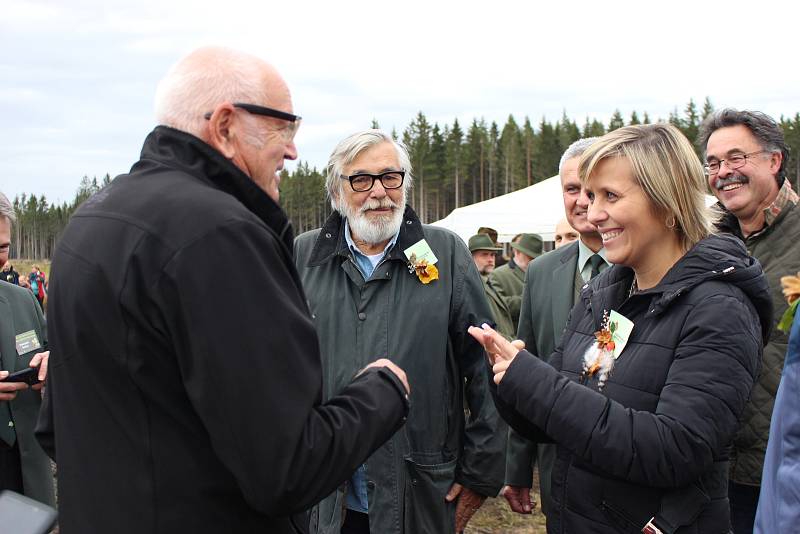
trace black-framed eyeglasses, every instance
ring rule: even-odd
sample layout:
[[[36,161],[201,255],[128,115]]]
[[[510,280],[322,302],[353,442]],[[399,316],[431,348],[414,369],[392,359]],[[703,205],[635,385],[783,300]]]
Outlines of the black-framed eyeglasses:
[[[397,171],[396,170],[384,172],[379,174],[361,173],[348,176],[341,176],[341,178],[349,180],[352,189],[356,192],[365,192],[372,189],[376,180],[380,181],[384,189],[390,190],[400,188],[403,184],[405,172],[401,170]]]
[[[300,116],[267,107],[254,104],[242,103],[232,103],[233,106],[252,114],[271,117],[286,121],[290,123],[287,128],[283,130],[287,141],[293,139],[298,130],[302,120]],[[204,119],[210,120],[213,112],[209,112],[204,115]]]
[[[746,164],[747,158],[763,153],[770,153],[766,150],[761,150],[743,154],[736,154],[724,159],[710,161],[704,165],[704,169],[707,175],[712,176],[718,173],[723,162],[725,163],[730,170],[735,170],[741,168]]]

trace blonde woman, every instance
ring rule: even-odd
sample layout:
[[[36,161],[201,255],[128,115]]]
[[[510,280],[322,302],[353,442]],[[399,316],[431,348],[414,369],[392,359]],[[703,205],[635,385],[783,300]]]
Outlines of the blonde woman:
[[[548,532],[603,532],[726,533],[731,529],[727,496],[727,449],[759,369],[762,343],[772,316],[766,281],[757,261],[748,256],[740,240],[712,233],[715,215],[704,207],[705,182],[702,167],[689,142],[672,126],[659,124],[625,127],[605,135],[584,153],[578,173],[590,196],[589,220],[598,227],[610,262],[616,264],[584,287],[559,345],[546,363],[486,328],[471,328],[469,332],[484,344],[493,362],[494,396],[499,411],[510,425],[530,439],[557,443],[557,457],[552,476],[553,511],[547,517]]]

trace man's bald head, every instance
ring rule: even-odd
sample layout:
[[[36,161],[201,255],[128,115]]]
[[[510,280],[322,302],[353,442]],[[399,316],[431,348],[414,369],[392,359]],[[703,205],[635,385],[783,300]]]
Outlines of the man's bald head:
[[[554,236],[555,248],[563,246],[579,239],[580,235],[575,229],[571,227],[566,217],[564,217],[557,223]]]
[[[273,102],[290,99],[288,86],[274,67],[259,57],[244,52],[221,47],[206,47],[195,50],[175,64],[157,86],[155,104],[156,119],[161,124],[181,130],[202,138],[206,123],[204,115],[223,103],[247,102],[268,106]]]

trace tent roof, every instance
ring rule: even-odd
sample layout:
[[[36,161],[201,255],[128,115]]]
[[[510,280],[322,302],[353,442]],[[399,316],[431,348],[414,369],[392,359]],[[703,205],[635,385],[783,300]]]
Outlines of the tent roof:
[[[482,225],[498,230],[498,242],[508,242],[519,233],[537,233],[546,241],[553,241],[556,223],[564,216],[564,206],[559,176],[554,176],[531,186],[481,202],[455,209],[447,217],[431,224],[451,229],[466,242]]]

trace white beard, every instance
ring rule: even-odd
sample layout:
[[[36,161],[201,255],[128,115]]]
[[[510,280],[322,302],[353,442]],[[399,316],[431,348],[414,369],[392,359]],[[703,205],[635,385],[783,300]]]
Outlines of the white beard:
[[[374,199],[367,199],[359,209],[355,209],[350,205],[345,203],[339,211],[342,215],[346,217],[352,234],[355,239],[361,240],[371,245],[382,243],[389,240],[397,234],[402,224],[406,196],[404,191],[403,197],[399,205],[393,202],[387,196],[381,201]],[[391,215],[385,216],[369,217],[365,214],[367,210],[387,207],[393,208]]]

